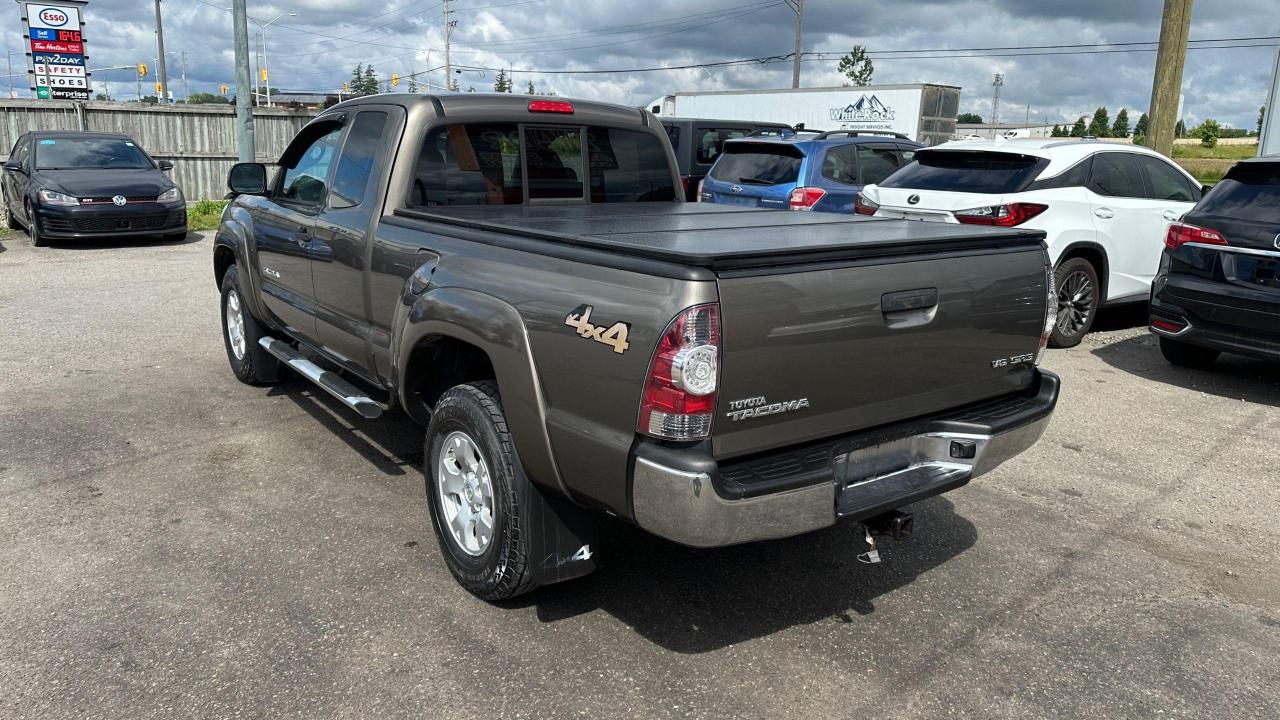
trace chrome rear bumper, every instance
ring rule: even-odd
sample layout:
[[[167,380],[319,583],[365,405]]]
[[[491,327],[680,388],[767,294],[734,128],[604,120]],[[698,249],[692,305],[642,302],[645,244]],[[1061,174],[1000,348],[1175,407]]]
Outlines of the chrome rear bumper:
[[[796,535],[830,526],[841,518],[860,520],[954,489],[989,471],[1035,444],[1048,425],[1058,390],[1057,376],[1048,375],[1052,380],[1036,399],[1045,406],[1035,419],[988,433],[939,431],[921,433],[832,455],[830,480],[790,490],[739,499],[727,499],[717,493],[710,471],[681,469],[641,456],[635,458],[632,489],[632,507],[636,523],[650,533],[693,547],[714,547]]]

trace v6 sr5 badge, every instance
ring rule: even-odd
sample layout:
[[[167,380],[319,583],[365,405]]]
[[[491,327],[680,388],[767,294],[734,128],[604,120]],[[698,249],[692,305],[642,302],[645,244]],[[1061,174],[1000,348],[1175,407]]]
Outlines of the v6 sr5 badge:
[[[564,324],[575,329],[580,337],[596,341],[612,348],[615,353],[622,354],[629,348],[628,338],[630,323],[620,322],[615,322],[611,326],[597,325],[591,322],[592,306],[583,304],[577,307],[566,316]]]

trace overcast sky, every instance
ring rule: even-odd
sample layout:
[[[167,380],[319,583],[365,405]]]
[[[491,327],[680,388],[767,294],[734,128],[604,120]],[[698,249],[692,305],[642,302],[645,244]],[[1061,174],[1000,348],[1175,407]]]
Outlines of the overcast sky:
[[[515,73],[517,92],[532,80],[539,91],[639,105],[671,92],[790,86],[791,64],[599,75],[549,74],[551,70],[635,69],[785,54],[793,47],[794,14],[786,4],[764,0],[690,2],[679,0],[454,0],[453,62],[459,65],[541,71]],[[842,52],[859,43],[873,52],[1153,41],[1159,34],[1162,0],[959,0],[955,2],[808,0],[805,13],[804,50]],[[357,62],[372,63],[381,77],[427,70],[443,64],[442,9],[438,0],[389,0],[375,3],[346,0],[250,1],[250,15],[264,21],[289,12],[268,30],[272,86],[292,90],[335,90]],[[1149,102],[1154,51],[1021,57],[946,57],[898,59],[884,55],[875,61],[875,84],[932,82],[962,86],[961,109],[990,118],[992,74],[1003,71],[1002,120],[1033,121],[1069,122],[1101,105],[1130,108],[1133,121]],[[1184,75],[1184,117],[1190,125],[1208,116],[1237,127],[1253,128],[1269,83],[1274,47],[1191,50]],[[186,52],[189,90],[217,91],[219,83],[233,83],[232,28],[226,0],[163,0],[166,50]],[[91,0],[85,16],[91,68],[151,61],[155,54],[153,5],[149,0]],[[1191,40],[1280,35],[1277,0],[1197,0],[1191,28]],[[835,60],[804,62],[802,84],[809,87],[841,85]],[[129,100],[135,95],[132,71],[96,72],[95,91],[109,78],[114,97]],[[493,72],[469,70],[458,76],[462,89],[492,90]],[[181,98],[180,61],[175,54],[168,62],[172,90]],[[15,17],[4,37],[9,51],[23,47]],[[422,76],[442,84],[442,70]]]

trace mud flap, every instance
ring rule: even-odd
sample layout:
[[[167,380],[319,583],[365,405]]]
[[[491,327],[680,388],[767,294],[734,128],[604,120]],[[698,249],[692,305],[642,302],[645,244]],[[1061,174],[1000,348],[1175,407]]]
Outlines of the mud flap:
[[[597,565],[598,531],[596,519],[591,512],[560,498],[551,497],[540,491],[536,491],[539,502],[534,502],[529,514],[532,526],[529,546],[536,563],[534,582],[537,586],[552,584],[586,575],[594,571]]]

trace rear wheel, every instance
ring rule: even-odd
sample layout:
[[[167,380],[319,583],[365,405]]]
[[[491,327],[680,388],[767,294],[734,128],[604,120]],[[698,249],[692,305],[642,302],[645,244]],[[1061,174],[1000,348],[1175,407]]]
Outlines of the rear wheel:
[[[538,585],[538,561],[557,548],[544,547],[546,533],[533,533],[547,502],[522,471],[503,412],[496,383],[485,381],[456,386],[444,393],[435,406],[425,439],[427,493],[434,526],[446,564],[461,587],[485,601],[499,601],[529,592]]]
[[[0,193],[0,205],[2,205],[2,209],[4,228],[8,230],[20,230],[21,226],[11,211],[9,202],[7,197]]]
[[[1159,337],[1162,355],[1172,364],[1185,367],[1205,369],[1213,365],[1220,354],[1219,351],[1195,345],[1165,337]]]
[[[40,230],[38,220],[29,201],[25,203],[25,210],[27,218],[27,229],[31,245],[34,247],[44,247],[48,245],[48,241],[43,236]]]
[[[225,273],[222,281],[221,300],[223,335],[229,363],[236,377],[242,382],[253,385],[269,384],[278,381],[281,362],[259,345],[259,341],[265,334],[245,304],[243,291],[238,281],[237,267],[233,264]]]
[[[1094,322],[1100,300],[1098,276],[1095,267],[1085,258],[1075,257],[1063,262],[1055,271],[1058,305],[1057,321],[1049,340],[1050,346],[1057,348],[1069,348],[1079,344]]]

